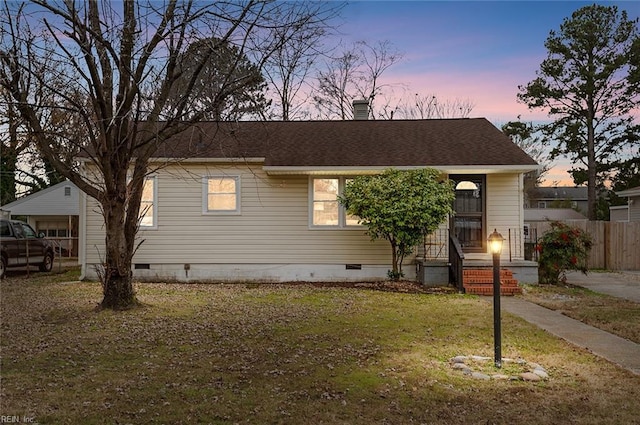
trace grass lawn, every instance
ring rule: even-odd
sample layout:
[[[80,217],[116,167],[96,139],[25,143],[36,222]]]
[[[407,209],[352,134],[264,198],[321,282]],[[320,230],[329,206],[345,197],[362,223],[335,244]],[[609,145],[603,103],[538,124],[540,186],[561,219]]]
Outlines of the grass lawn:
[[[525,285],[523,289],[523,298],[547,308],[558,311],[567,316],[640,344],[640,304],[630,301],[594,292],[588,289],[571,285]]]
[[[398,293],[363,289],[301,285],[259,285],[137,284],[138,297],[145,307],[123,312],[97,311],[95,307],[102,297],[99,283],[68,283],[74,276],[33,274],[30,279],[9,278],[1,282],[1,415],[26,416],[41,424],[245,424],[640,424],[637,402],[640,397],[640,378],[548,334],[514,316],[503,314],[503,355],[541,364],[551,377],[542,382],[475,380],[451,368],[447,360],[457,355],[493,355],[492,305],[476,297],[453,294]]]

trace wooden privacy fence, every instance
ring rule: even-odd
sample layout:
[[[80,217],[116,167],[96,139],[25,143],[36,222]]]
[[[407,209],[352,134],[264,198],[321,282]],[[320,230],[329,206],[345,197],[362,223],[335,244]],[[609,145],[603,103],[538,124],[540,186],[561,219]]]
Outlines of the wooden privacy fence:
[[[579,228],[590,234],[593,244],[588,261],[589,267],[593,269],[624,270],[640,270],[640,222],[617,222],[574,220],[565,220],[566,224]],[[535,229],[535,233],[539,239],[550,227],[550,222],[535,222],[529,224],[530,229]]]

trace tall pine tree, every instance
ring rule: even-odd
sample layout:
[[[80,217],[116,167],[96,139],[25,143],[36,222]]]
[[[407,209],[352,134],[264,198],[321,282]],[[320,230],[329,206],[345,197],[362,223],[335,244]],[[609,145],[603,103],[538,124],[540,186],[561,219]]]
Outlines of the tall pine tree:
[[[596,220],[597,187],[615,171],[621,157],[629,146],[640,142],[640,125],[634,122],[633,112],[638,112],[640,84],[640,38],[638,34],[638,20],[629,20],[625,11],[619,12],[616,6],[591,5],[581,8],[563,21],[558,32],[552,30],[545,43],[549,55],[541,64],[536,78],[525,86],[520,86],[519,99],[531,108],[544,108],[555,121],[544,127],[548,139],[554,140],[558,143],[551,153],[552,159],[559,156],[565,156],[572,160],[574,165],[570,171],[576,184],[588,183],[588,216],[590,220]]]

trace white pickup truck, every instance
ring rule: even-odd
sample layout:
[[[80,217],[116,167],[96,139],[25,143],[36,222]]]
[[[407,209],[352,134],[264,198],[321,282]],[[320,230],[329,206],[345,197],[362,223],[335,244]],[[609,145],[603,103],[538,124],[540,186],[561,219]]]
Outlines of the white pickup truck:
[[[38,266],[40,270],[46,272],[51,271],[54,263],[54,248],[51,242],[44,238],[44,234],[37,235],[31,226],[26,223],[15,220],[0,219],[0,279],[4,278],[7,268],[12,267]]]

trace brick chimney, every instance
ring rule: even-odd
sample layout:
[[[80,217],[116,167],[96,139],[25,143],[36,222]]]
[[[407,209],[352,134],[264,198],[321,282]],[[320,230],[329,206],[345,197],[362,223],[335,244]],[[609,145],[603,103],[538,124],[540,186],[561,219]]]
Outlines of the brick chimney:
[[[368,100],[364,99],[353,100],[353,108],[354,120],[368,120],[368,116],[369,112],[368,108],[369,104]]]

